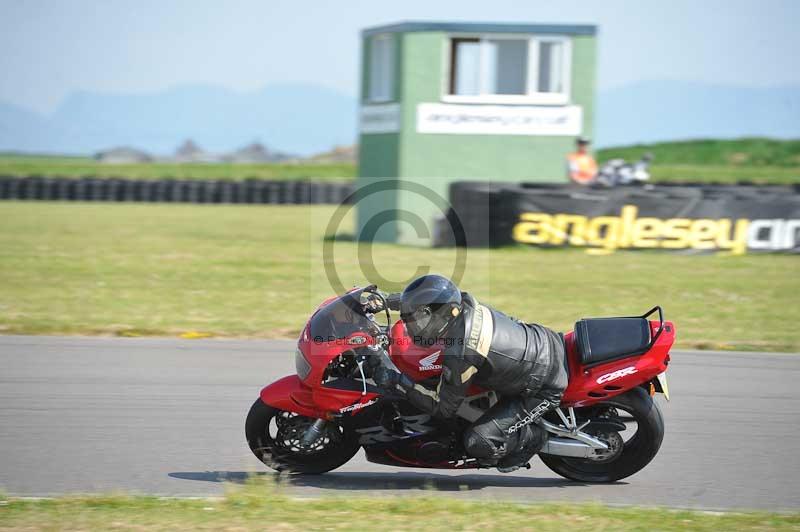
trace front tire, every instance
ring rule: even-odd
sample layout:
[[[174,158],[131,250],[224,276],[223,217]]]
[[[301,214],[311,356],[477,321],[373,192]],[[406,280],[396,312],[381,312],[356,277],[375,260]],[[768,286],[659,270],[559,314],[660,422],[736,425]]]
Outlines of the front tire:
[[[349,461],[357,452],[360,447],[357,434],[344,430],[337,425],[329,423],[321,437],[311,445],[302,444],[301,439],[306,427],[310,426],[315,419],[280,410],[262,403],[261,399],[256,399],[247,416],[245,428],[246,436],[251,451],[262,463],[280,472],[311,474],[321,474],[337,468]]]
[[[643,388],[636,388],[603,402],[600,406],[626,411],[637,424],[636,432],[629,440],[624,442],[620,453],[611,460],[580,459],[551,455],[541,454],[540,459],[554,472],[568,479],[584,482],[597,483],[614,482],[632,475],[644,468],[656,455],[661,445],[664,434],[664,423],[662,414],[656,402]]]

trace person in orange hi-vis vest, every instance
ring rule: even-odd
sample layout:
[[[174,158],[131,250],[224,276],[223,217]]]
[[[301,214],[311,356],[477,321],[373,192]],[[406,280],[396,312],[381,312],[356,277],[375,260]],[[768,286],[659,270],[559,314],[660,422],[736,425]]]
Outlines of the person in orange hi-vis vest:
[[[572,182],[581,185],[590,185],[594,182],[598,172],[598,167],[596,162],[592,156],[588,151],[590,140],[584,137],[578,137],[576,140],[576,152],[570,153],[567,157],[568,176]]]

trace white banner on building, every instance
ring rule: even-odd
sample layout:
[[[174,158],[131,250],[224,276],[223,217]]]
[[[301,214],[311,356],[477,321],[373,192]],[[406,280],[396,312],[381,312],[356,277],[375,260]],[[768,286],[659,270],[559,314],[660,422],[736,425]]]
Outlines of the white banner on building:
[[[390,104],[363,105],[360,110],[360,132],[365,134],[394,133],[400,131],[400,106],[395,102]]]
[[[422,103],[417,106],[417,122],[416,129],[418,133],[449,134],[525,135],[556,135],[575,136],[580,135],[582,127],[582,108],[578,106],[541,106],[457,105],[434,103]]]

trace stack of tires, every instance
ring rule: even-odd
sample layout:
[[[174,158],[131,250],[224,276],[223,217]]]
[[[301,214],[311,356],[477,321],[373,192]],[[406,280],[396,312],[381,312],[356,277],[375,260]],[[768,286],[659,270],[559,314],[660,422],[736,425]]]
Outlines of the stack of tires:
[[[137,202],[216,203],[251,204],[340,204],[352,194],[354,187],[352,183],[319,182],[299,180],[293,181],[274,181],[251,179],[241,181],[223,180],[210,181],[165,179],[155,180],[135,180],[119,178],[55,178],[36,176],[22,177],[0,176],[0,199],[9,200],[84,201]]]

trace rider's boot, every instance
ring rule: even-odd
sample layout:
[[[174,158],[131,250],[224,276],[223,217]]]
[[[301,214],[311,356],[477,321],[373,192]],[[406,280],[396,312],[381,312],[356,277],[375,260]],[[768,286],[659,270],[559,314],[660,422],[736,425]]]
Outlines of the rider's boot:
[[[497,468],[500,473],[509,473],[520,469],[521,467],[530,468],[529,462],[538,451],[543,447],[547,440],[547,434],[545,430],[538,425],[527,425],[519,430],[520,436],[516,448],[500,459],[497,463]]]
[[[523,467],[527,469],[531,468],[530,462],[526,462],[526,463],[518,465],[506,466],[507,467],[499,466],[498,465],[497,470],[502,473],[510,473],[518,470]]]

